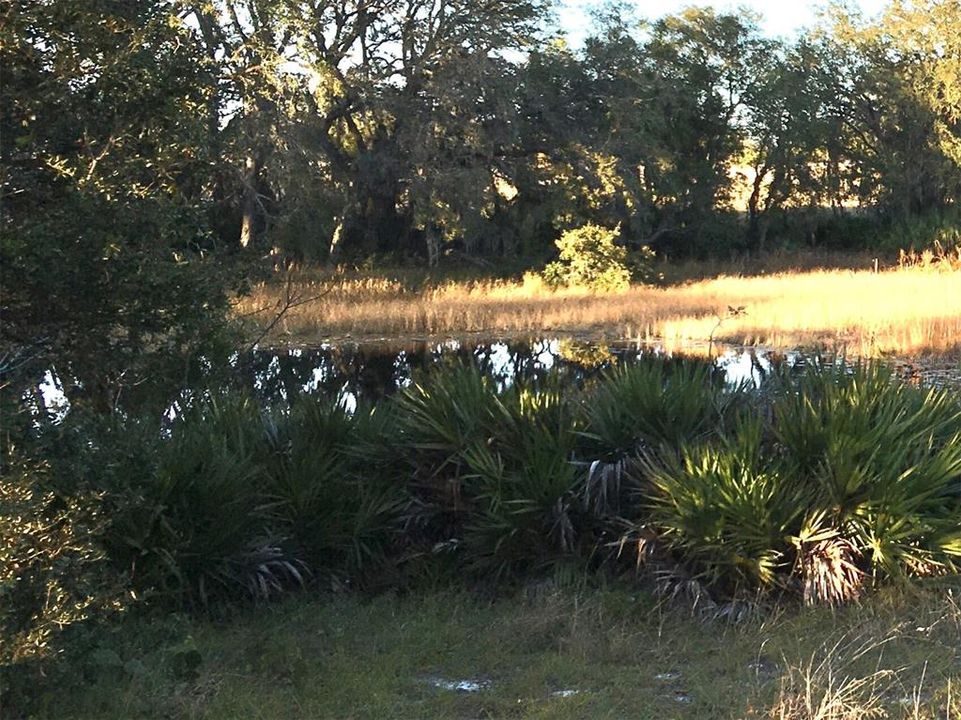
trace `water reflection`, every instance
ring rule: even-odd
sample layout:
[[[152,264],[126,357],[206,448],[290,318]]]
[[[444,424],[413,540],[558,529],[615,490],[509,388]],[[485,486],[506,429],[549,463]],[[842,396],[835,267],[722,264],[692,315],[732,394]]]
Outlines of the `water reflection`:
[[[235,353],[229,360],[228,376],[234,386],[250,390],[264,405],[285,405],[301,395],[319,393],[338,398],[349,411],[363,400],[376,400],[391,395],[415,382],[418,376],[432,368],[471,362],[502,388],[518,382],[535,383],[553,373],[564,382],[579,384],[614,365],[655,358],[668,362],[683,359],[684,355],[667,352],[661,346],[630,343],[600,344],[563,339],[547,338],[529,341],[466,342],[453,340],[399,344],[345,343],[286,349],[258,349],[246,354]],[[801,354],[749,349],[729,349],[710,361],[728,383],[747,383],[758,386],[775,366],[800,367],[811,359]],[[69,391],[54,370],[48,370],[34,392],[23,397],[35,416],[59,423],[70,410]],[[183,387],[167,398],[165,416],[170,421],[206,391]]]
[[[394,345],[348,343],[284,350],[259,350],[235,359],[236,372],[242,384],[251,388],[264,403],[284,403],[301,394],[322,393],[339,397],[351,407],[360,399],[377,399],[388,396],[411,384],[419,374],[433,367],[471,362],[503,388],[517,382],[536,382],[552,371],[566,380],[580,382],[616,364],[636,362],[644,358],[678,359],[684,356],[668,353],[657,345],[618,344],[604,345],[555,339],[543,339],[530,342],[462,342],[451,340],[441,343],[414,343]],[[781,353],[749,349],[725,351],[712,361],[719,372],[731,384],[744,382],[758,386],[775,365],[796,366],[806,361],[799,353]]]

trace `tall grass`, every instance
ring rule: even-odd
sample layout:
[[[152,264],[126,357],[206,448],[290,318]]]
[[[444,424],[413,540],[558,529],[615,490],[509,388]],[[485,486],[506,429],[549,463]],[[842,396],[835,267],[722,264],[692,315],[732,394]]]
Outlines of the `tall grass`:
[[[851,355],[872,356],[890,352],[907,353],[955,348],[961,335],[961,271],[944,264],[941,271],[923,265],[879,272],[847,270],[788,271],[766,276],[723,276],[665,287],[634,286],[622,293],[596,294],[578,288],[549,289],[532,275],[520,282],[484,280],[430,283],[416,289],[385,277],[305,276],[299,281],[305,296],[322,295],[318,300],[289,310],[267,342],[314,341],[331,337],[417,337],[479,333],[498,336],[552,333],[659,339],[669,345],[712,341],[779,346],[811,345],[844,346]],[[277,284],[262,284],[236,303],[237,314],[267,321],[284,290]],[[731,314],[727,308],[744,307],[743,313]]]

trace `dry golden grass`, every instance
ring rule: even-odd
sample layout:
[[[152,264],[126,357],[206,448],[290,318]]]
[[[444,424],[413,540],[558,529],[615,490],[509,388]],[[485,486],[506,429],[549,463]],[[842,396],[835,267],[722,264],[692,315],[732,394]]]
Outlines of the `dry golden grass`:
[[[666,287],[639,286],[618,294],[596,294],[580,289],[549,290],[532,275],[521,281],[469,281],[440,283],[413,290],[387,277],[305,276],[292,282],[296,297],[323,296],[289,310],[267,338],[268,343],[313,342],[333,338],[396,338],[481,335],[512,337],[547,334],[662,341],[668,347],[710,342],[777,347],[823,346],[863,356],[947,350],[961,345],[961,271],[903,268],[885,271],[819,270],[751,277],[725,276]],[[236,313],[268,322],[286,297],[283,282],[261,284],[236,304]]]

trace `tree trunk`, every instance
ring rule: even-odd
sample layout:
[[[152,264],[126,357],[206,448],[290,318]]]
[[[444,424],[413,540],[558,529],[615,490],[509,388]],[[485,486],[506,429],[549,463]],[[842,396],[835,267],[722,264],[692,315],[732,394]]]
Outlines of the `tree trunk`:
[[[254,154],[249,154],[245,159],[242,219],[239,243],[242,248],[246,248],[252,244],[255,239],[258,201],[257,194],[257,186],[260,164]]]
[[[344,232],[346,212],[336,219],[337,220],[335,228],[333,232],[329,247],[328,258],[328,263],[334,265],[340,254]]]
[[[748,239],[750,244],[758,250],[762,250],[763,240],[761,235],[760,220],[760,199],[763,181],[767,173],[766,168],[755,168],[755,175],[752,186],[752,192],[748,201],[749,224],[748,231]]]

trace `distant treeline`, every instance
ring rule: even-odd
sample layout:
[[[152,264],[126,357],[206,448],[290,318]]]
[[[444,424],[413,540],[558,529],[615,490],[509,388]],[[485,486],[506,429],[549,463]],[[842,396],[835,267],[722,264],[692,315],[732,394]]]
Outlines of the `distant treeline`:
[[[435,261],[448,250],[499,257],[544,258],[560,231],[588,222],[621,227],[622,239],[675,256],[761,249],[775,242],[847,246],[877,243],[878,230],[919,217],[936,227],[952,214],[961,191],[961,8],[955,0],[893,3],[879,20],[868,22],[835,6],[816,28],[789,42],[764,37],[753,15],[692,8],[649,23],[633,18],[626,3],[599,4],[584,47],[573,49],[559,36],[549,0],[147,0],[143,2],[19,0],[8,5],[4,19],[3,147],[6,230],[67,232],[88,225],[74,206],[107,203],[152,219],[125,222],[115,242],[143,231],[192,245],[234,244],[281,248],[295,257],[317,260],[396,254]]]

